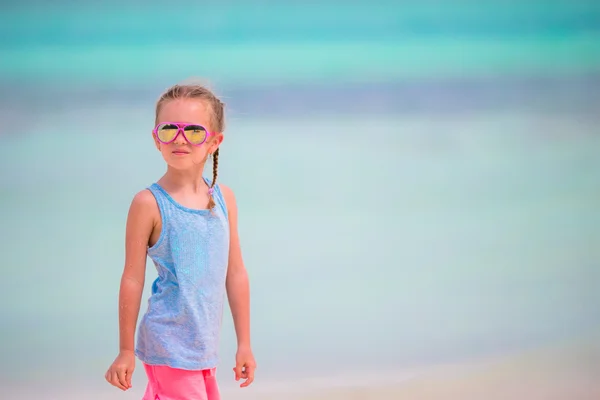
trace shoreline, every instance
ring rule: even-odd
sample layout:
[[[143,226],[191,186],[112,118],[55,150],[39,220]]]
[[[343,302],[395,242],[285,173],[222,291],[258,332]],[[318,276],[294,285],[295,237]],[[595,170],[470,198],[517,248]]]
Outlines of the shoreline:
[[[349,375],[340,375],[296,379],[289,379],[285,381],[258,381],[249,389],[239,389],[234,382],[225,382],[224,377],[220,380],[221,392],[224,399],[267,400],[344,400],[352,399],[413,400],[436,400],[449,399],[472,400],[598,400],[600,396],[600,336],[587,340],[557,344],[514,354],[456,363],[409,368],[392,371],[387,370],[371,371]],[[66,381],[54,390],[43,383],[38,387],[5,387],[3,398],[7,400],[79,399],[94,400],[125,399],[140,399],[143,394],[145,383],[143,379],[131,390],[124,393],[107,385],[89,387],[73,385]]]

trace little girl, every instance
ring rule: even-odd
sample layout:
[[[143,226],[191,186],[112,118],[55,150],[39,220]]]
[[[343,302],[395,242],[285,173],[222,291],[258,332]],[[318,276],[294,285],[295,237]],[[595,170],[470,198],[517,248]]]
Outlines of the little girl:
[[[104,376],[109,383],[123,390],[130,389],[136,355],[142,362],[149,380],[143,400],[215,400],[220,398],[215,375],[225,292],[232,312],[237,339],[235,378],[246,380],[239,386],[246,387],[252,383],[256,366],[250,344],[249,289],[248,277],[242,258],[238,233],[236,200],[231,189],[216,183],[219,151],[224,129],[224,105],[210,90],[198,85],[175,85],[162,95],[156,105],[156,125],[152,132],[155,144],[167,164],[167,171],[157,182],[134,196],[127,219],[125,264],[120,286],[119,303],[120,352]],[[140,322],[137,344],[134,349],[134,339],[144,282],[147,255],[151,258],[158,272],[158,278],[154,281],[147,311]],[[213,169],[212,180],[203,177],[204,167],[208,157],[212,157]]]

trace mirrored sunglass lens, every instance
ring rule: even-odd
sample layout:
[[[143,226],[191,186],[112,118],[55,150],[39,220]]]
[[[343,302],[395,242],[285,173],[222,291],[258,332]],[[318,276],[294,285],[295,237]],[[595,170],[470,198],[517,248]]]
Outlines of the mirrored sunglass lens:
[[[168,124],[163,124],[165,125],[160,125],[157,130],[157,134],[160,141],[167,142],[169,142],[173,140],[176,135],[178,131],[178,127],[176,125]]]
[[[197,125],[190,125],[184,128],[184,132],[186,136],[190,143],[195,144],[199,144],[203,142],[206,138],[207,133],[205,129],[201,126]]]

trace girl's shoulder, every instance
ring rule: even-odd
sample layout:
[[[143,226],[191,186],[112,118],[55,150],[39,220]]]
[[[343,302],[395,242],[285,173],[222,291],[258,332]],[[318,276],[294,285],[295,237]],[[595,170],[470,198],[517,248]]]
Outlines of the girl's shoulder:
[[[233,190],[228,186],[222,183],[218,183],[214,186],[217,187],[221,194],[225,202],[225,203],[229,205],[230,203],[235,202],[235,196]]]
[[[227,200],[232,198],[233,194],[233,192],[231,188],[221,182],[217,181],[214,187],[216,192],[221,196],[222,196],[227,204]],[[212,179],[208,178],[204,178],[206,183],[210,187],[212,184]]]
[[[149,189],[143,189],[135,194],[130,205],[128,215],[128,219],[133,219],[140,223],[151,222],[153,226],[157,221],[160,221],[160,213],[157,201]]]
[[[154,194],[151,192],[150,188],[145,188],[145,189],[138,191],[134,196],[131,203],[131,207],[133,207],[149,212],[158,211],[158,204]]]

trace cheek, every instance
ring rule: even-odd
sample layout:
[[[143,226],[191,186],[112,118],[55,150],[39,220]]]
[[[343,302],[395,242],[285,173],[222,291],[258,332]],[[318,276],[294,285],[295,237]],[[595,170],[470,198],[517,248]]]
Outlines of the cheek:
[[[172,150],[170,146],[171,145],[166,145],[159,142],[156,142],[156,146],[158,150],[161,154],[164,160],[165,159],[166,160],[171,158],[172,154],[171,155]]]
[[[208,153],[208,149],[206,146],[202,146],[198,148],[194,148],[192,151],[192,157],[195,163],[201,162],[202,161],[207,157]]]
[[[153,134],[153,139],[155,146],[158,150],[162,152],[161,146],[162,146],[160,142],[156,139],[156,136],[155,138]]]

